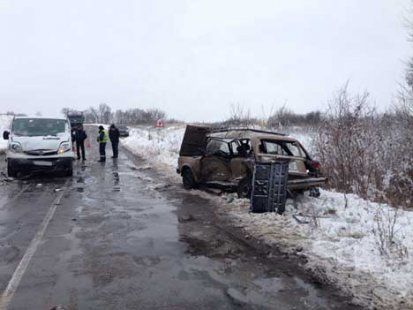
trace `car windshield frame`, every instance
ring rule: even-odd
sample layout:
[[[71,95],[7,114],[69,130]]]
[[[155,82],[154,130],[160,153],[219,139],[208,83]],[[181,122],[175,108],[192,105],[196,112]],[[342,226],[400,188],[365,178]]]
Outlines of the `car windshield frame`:
[[[45,118],[19,118],[13,120],[12,127],[12,131],[13,135],[18,136],[30,137],[49,136],[58,136],[58,135],[66,132],[68,124],[67,120],[63,119]]]

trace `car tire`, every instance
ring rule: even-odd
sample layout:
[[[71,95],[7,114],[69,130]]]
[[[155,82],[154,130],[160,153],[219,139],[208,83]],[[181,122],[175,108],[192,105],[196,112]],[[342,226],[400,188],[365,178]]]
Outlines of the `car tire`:
[[[190,168],[184,168],[184,170],[182,172],[182,179],[184,188],[188,190],[191,189],[196,188],[196,182],[192,172]]]
[[[251,178],[247,177],[245,177],[238,183],[237,192],[239,198],[246,198],[250,199],[251,198],[252,188],[252,183]]]
[[[72,162],[70,166],[66,171],[66,176],[69,177],[73,176],[73,164]]]
[[[277,208],[277,214],[282,215],[285,211],[285,203],[284,205]]]
[[[309,196],[312,197],[319,198],[321,194],[319,188],[311,188],[310,191]]]
[[[12,164],[8,161],[7,168],[7,172],[9,177],[16,178],[17,176],[17,172],[14,168]]]

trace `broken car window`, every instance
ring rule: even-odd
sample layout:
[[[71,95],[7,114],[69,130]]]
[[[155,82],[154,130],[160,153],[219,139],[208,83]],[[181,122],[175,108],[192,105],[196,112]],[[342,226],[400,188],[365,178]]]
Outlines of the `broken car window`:
[[[276,155],[290,156],[301,157],[305,157],[305,153],[304,152],[299,144],[295,142],[285,141],[275,141],[265,140],[267,141],[262,141],[262,147],[259,148],[262,153]]]
[[[230,151],[228,143],[224,141],[211,139],[209,142],[206,149],[207,154],[215,154],[220,153],[224,155],[230,155]]]

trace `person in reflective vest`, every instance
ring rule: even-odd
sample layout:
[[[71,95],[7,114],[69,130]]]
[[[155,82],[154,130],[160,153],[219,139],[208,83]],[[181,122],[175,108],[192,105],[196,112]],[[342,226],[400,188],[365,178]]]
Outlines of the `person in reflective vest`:
[[[99,134],[97,138],[97,142],[99,143],[99,148],[100,158],[99,162],[105,162],[106,158],[106,145],[109,140],[109,136],[107,131],[105,130],[103,126],[99,126]]]

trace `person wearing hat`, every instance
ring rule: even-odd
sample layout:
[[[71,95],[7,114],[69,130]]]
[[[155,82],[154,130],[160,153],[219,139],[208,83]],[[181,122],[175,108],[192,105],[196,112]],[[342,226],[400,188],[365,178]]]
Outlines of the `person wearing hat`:
[[[112,158],[118,158],[118,150],[119,140],[120,134],[118,128],[113,124],[112,124],[109,129],[109,137],[111,142],[113,154]]]
[[[99,143],[99,148],[100,158],[99,162],[105,162],[106,160],[106,144],[109,140],[109,136],[107,131],[106,131],[102,125],[100,126],[99,127],[99,134],[97,138],[97,142]]]

